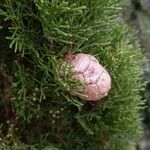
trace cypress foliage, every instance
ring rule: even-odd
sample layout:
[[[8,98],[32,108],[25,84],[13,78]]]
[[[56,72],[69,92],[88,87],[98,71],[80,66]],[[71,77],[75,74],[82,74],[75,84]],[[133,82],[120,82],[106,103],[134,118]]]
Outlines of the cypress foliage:
[[[123,23],[119,17],[121,11],[120,0],[97,0],[93,1],[89,0],[21,0],[6,0],[1,3],[0,15],[1,19],[0,42],[0,48],[1,52],[0,61],[0,84],[1,88],[0,99],[0,124],[0,136],[1,138],[0,149],[4,149],[61,150],[129,150],[142,131],[141,126],[141,122],[138,111],[143,104],[140,100],[139,92],[142,88],[140,81],[141,68],[143,60],[139,45],[136,39],[131,33],[131,29]],[[62,63],[64,55],[69,51],[76,53],[82,52],[94,55],[107,69],[110,73],[112,78],[112,87],[108,97],[97,103],[86,102],[68,93],[80,82],[71,80],[72,72],[63,80],[60,76],[60,67]]]

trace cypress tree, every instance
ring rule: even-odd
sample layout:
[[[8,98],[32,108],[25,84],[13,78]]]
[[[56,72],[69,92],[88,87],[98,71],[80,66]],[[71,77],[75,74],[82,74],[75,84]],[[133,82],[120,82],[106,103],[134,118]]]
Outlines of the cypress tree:
[[[135,141],[142,134],[141,122],[139,111],[143,104],[140,99],[139,92],[143,87],[140,81],[140,77],[143,60],[139,44],[132,31],[122,20],[120,14],[122,10],[120,0],[47,0],[5,0],[0,2],[0,83],[0,149],[9,150],[9,149],[24,150],[28,149],[33,150],[131,150]],[[106,67],[112,78],[112,87],[107,97],[97,102],[88,102],[69,94],[73,87],[75,87],[80,83],[71,79],[72,72],[69,72],[68,77],[62,79],[60,75],[60,67],[64,60],[64,56],[69,52],[76,53],[85,53],[90,54],[96,57],[102,65]]]

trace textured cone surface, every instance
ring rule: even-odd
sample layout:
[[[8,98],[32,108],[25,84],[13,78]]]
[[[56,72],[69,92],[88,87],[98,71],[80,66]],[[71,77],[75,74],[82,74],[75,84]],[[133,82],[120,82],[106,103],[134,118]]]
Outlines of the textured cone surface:
[[[110,91],[111,85],[111,80],[110,76],[103,66],[101,66],[98,61],[94,56],[87,54],[80,53],[78,54],[68,54],[66,57],[66,59],[69,65],[74,69],[75,73],[74,77],[79,80],[83,83],[84,88],[83,92],[78,94],[78,92],[76,92],[76,96],[78,96],[82,99],[90,101],[96,101],[101,99],[106,96],[107,96],[109,89]],[[76,91],[81,91],[78,89],[76,89]]]

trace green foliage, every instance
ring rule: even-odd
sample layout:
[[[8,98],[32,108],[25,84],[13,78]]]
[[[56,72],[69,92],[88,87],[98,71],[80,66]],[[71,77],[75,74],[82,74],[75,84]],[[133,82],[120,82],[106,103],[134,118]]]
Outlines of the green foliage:
[[[8,140],[4,138],[8,133],[9,128],[13,125],[12,132],[12,138],[15,139],[15,143],[21,143],[22,149],[35,149],[84,150],[121,150],[129,149],[130,145],[141,133],[141,123],[138,112],[142,105],[139,94],[142,87],[140,81],[141,67],[143,58],[138,43],[131,33],[129,28],[119,21],[118,17],[121,9],[119,5],[120,0],[97,0],[93,1],[89,0],[68,0],[64,1],[60,0],[16,0],[7,0],[1,7],[0,14],[4,19],[4,27],[8,24],[7,28],[2,32],[8,32],[7,37],[3,34],[2,39],[6,39],[11,43],[4,46],[11,55],[5,55],[3,62],[6,66],[2,72],[7,72],[13,79],[11,86],[9,88],[11,94],[7,100],[7,104],[0,107],[4,110],[0,112],[0,117],[4,116],[1,122],[5,125],[2,128],[2,143],[11,148],[14,144]],[[92,54],[105,66],[110,73],[112,78],[112,87],[108,97],[94,105],[89,102],[85,102],[76,97],[68,93],[82,84],[72,78],[73,73],[71,69],[66,66],[68,71],[63,79],[61,75],[61,68],[63,63],[63,56],[69,51],[76,53],[80,52]],[[6,111],[11,111],[13,113],[5,115]],[[13,60],[10,68],[10,63],[5,60]]]

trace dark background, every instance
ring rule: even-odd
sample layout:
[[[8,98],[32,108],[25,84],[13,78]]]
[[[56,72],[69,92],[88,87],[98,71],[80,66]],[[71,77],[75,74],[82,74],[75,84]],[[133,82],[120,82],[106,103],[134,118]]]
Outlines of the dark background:
[[[145,60],[144,71],[143,80],[147,82],[146,86],[146,90],[142,93],[143,100],[146,100],[146,107],[142,113],[143,120],[144,132],[145,133],[143,138],[139,140],[137,146],[137,150],[150,150],[150,0],[130,0],[132,1],[128,1],[127,7],[125,10],[127,9],[129,11],[125,11],[125,17],[126,21],[134,27],[137,32],[138,37],[139,37],[142,49],[145,56]]]

